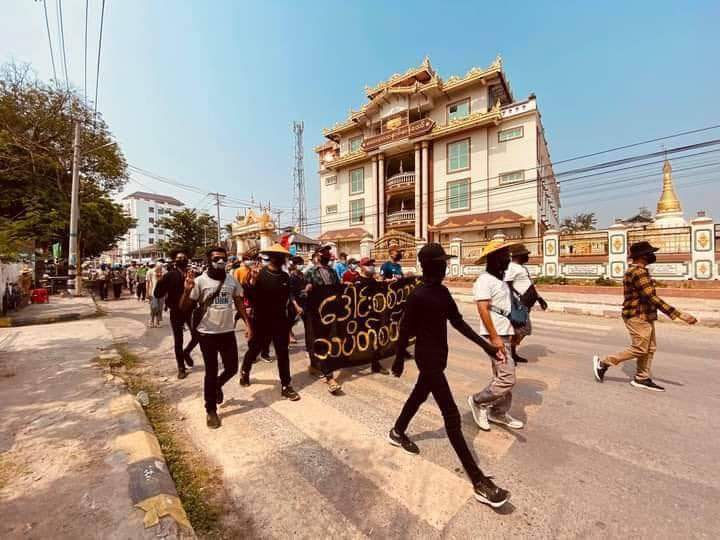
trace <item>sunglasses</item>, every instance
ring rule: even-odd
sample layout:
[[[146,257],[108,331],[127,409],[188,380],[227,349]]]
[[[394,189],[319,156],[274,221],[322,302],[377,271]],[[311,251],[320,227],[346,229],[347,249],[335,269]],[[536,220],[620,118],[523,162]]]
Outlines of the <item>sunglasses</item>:
[[[211,258],[212,262],[224,262],[225,260],[225,258],[220,256],[216,256]]]

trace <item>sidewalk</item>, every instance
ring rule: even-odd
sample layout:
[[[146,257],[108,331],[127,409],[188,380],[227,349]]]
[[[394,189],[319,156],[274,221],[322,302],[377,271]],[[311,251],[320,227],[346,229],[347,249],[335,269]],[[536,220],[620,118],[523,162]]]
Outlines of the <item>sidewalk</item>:
[[[558,287],[546,288],[541,285],[538,289],[543,298],[548,302],[548,310],[558,312],[605,317],[621,317],[622,288],[608,288],[598,291],[599,287],[586,287],[581,291],[570,291],[566,292],[558,291]],[[691,313],[697,317],[701,326],[720,327],[720,299],[712,298],[701,298],[676,296],[681,289],[675,289],[672,294],[666,295],[667,301],[676,308]],[[452,284],[448,287],[456,301],[473,303],[471,284],[465,285]],[[660,316],[658,321],[669,322],[674,322],[666,317]],[[664,292],[660,288],[657,293],[662,297]]]
[[[63,297],[55,295],[50,297],[50,302],[43,304],[31,304],[17,311],[9,312],[4,317],[0,317],[0,327],[14,327],[41,324],[45,324],[82,319],[101,315],[101,311],[90,296],[74,297]]]

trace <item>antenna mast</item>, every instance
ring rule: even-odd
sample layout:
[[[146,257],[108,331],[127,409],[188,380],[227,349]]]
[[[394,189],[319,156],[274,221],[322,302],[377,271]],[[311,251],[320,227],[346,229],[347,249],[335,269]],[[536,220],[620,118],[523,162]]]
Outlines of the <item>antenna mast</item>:
[[[303,141],[304,121],[293,121],[293,130],[295,137],[295,150],[293,176],[293,223],[296,225],[298,232],[305,232],[307,225],[307,208],[305,186],[303,156],[304,152],[303,145]]]

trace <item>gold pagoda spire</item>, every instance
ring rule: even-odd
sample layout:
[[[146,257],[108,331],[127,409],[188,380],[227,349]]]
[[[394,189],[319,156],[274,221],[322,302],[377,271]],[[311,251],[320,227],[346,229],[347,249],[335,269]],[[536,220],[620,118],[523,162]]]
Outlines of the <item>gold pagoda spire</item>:
[[[666,159],[663,166],[663,188],[661,196],[657,206],[657,214],[665,214],[669,213],[682,212],[680,201],[675,193],[672,178],[672,168],[669,161]]]

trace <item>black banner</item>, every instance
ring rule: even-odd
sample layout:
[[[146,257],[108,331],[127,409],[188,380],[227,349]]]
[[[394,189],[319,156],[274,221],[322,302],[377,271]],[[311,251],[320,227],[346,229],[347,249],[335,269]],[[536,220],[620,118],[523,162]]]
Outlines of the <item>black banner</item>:
[[[415,287],[416,283],[414,276],[391,282],[375,282],[314,287],[307,298],[305,324],[307,349],[313,366],[318,367],[323,364],[333,370],[343,367],[370,363],[374,358],[383,358],[394,354],[399,330],[399,326],[406,300]]]

